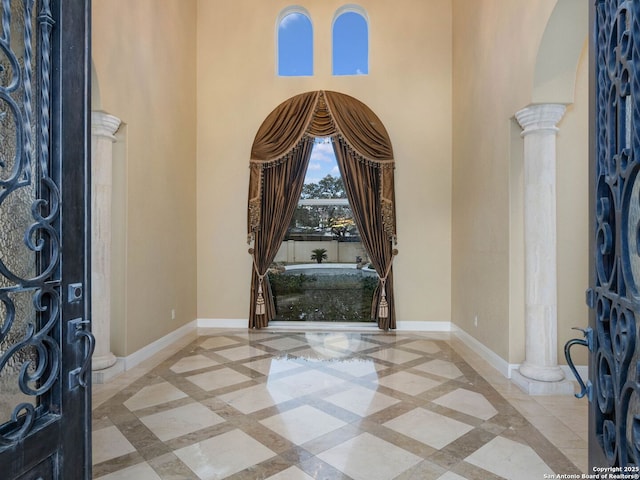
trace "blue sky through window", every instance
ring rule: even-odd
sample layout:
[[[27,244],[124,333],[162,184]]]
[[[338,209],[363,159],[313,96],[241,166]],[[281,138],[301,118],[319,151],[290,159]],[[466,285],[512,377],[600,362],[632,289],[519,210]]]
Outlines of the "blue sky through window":
[[[334,23],[333,30],[333,75],[368,75],[368,27],[366,19],[358,13],[354,12],[346,12],[338,16]]]
[[[315,140],[305,178],[305,184],[312,183],[317,183],[328,174],[334,177],[340,177],[340,173],[331,141],[329,138],[322,138],[318,137]]]
[[[334,21],[332,35],[332,43],[333,75],[368,75],[369,68],[368,23],[364,16],[356,12],[348,11],[339,15]],[[293,12],[282,17],[278,26],[278,75],[283,76],[312,76],[314,48],[313,43],[313,27],[310,19],[305,13]]]
[[[291,13],[282,18],[278,27],[278,74],[282,76],[308,76],[313,75],[313,30],[310,19],[305,15],[301,13]]]

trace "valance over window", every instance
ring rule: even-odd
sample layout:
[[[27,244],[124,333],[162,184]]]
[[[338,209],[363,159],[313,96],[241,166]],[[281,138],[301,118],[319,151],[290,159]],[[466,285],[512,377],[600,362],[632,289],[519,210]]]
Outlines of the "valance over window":
[[[249,251],[253,258],[249,328],[264,328],[276,315],[267,275],[267,271],[279,249],[300,197],[315,137],[331,137],[347,195],[365,248],[380,279],[373,298],[371,318],[384,330],[395,328],[392,259],[397,252],[393,247],[396,237],[393,152],[387,132],[378,118],[366,105],[352,97],[332,91],[316,91],[295,96],[278,106],[265,120],[258,131],[251,151],[248,214],[248,241],[255,243]]]

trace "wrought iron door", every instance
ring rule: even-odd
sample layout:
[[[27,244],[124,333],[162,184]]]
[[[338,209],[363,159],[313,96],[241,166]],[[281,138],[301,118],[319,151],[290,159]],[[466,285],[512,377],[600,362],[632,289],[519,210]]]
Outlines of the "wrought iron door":
[[[89,0],[0,0],[0,434],[0,477],[5,479],[37,480],[90,478],[90,357],[94,343],[89,328],[88,190],[89,110]]]
[[[640,316],[640,63],[640,1],[597,0],[591,10],[592,33],[591,38],[591,174],[592,250],[591,287],[587,292],[587,302],[591,308],[590,329],[593,337],[590,343],[590,434],[589,457],[591,466],[616,466],[630,473],[637,473],[636,466],[640,464],[640,349],[637,341]]]

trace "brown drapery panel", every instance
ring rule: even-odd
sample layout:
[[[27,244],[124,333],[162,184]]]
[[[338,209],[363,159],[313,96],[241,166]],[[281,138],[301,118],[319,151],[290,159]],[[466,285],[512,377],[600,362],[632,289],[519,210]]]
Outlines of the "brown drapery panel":
[[[379,327],[386,330],[395,328],[395,306],[393,292],[393,283],[392,260],[395,251],[390,240],[385,231],[383,223],[382,205],[379,200],[380,168],[373,166],[354,158],[354,154],[342,140],[338,139],[334,142],[334,148],[356,224],[359,230],[363,243],[372,263],[381,279],[374,293],[371,317],[377,322]],[[387,304],[387,311],[381,314],[381,304],[383,296]]]
[[[380,278],[373,300],[371,316],[383,330],[392,329],[396,327],[392,265],[393,255],[397,253],[392,246],[396,239],[394,185],[393,177],[394,161],[390,140],[380,120],[367,106],[352,97],[335,92],[320,91],[305,93],[292,98],[277,107],[262,124],[254,141],[250,166],[248,221],[249,243],[253,240],[254,246],[249,250],[253,258],[249,328],[263,328],[275,315],[275,307],[266,273],[280,246],[297,205],[315,137],[332,137],[338,163],[345,183],[345,187],[364,246]]]
[[[249,242],[253,238],[254,246],[249,250],[253,258],[253,268],[251,286],[249,328],[264,328],[276,314],[268,278],[267,271],[281,244],[298,202],[302,189],[306,170],[313,145],[313,137],[305,136],[305,130],[312,117],[318,92],[295,96],[275,109],[262,124],[255,138],[251,154],[248,219],[249,229]]]

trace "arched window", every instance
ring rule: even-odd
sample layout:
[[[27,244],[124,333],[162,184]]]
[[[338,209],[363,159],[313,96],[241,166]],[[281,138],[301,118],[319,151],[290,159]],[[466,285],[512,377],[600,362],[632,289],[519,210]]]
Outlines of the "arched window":
[[[279,105],[265,120],[257,132],[251,151],[247,217],[249,252],[252,256],[251,297],[249,316],[249,328],[264,328],[276,315],[276,307],[268,274],[291,222],[304,186],[305,176],[317,137],[330,138],[348,202],[364,248],[377,277],[368,318],[377,321],[379,327],[385,330],[396,328],[392,261],[398,252],[393,246],[396,242],[394,171],[395,163],[390,139],[380,119],[363,103],[352,97],[333,91],[316,91],[297,95]],[[320,253],[313,252],[317,260]]]
[[[278,75],[283,76],[309,76],[313,75],[313,27],[309,16],[306,11],[299,7],[295,7],[284,10],[279,17],[277,25],[277,67]]]
[[[364,11],[357,7],[351,6],[345,6],[337,11],[334,19],[332,36],[333,40],[333,75],[367,75],[369,70],[369,44],[368,23]]]

